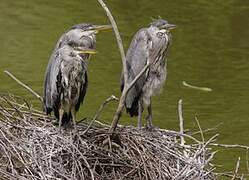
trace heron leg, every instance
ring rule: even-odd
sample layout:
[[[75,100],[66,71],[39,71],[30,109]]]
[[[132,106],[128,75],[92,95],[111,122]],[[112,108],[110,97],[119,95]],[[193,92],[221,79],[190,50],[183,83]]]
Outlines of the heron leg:
[[[62,120],[64,112],[64,111],[61,107],[59,110],[59,130],[61,133]]]
[[[138,102],[138,129],[141,129],[142,127],[142,104],[140,100]]]
[[[72,116],[72,119],[75,132],[77,131],[76,124],[76,113],[75,108],[72,108],[71,112]]]
[[[148,129],[152,129],[153,128],[152,119],[152,110],[151,99],[150,102],[147,108],[148,110],[148,116],[146,117],[147,123],[147,127]]]

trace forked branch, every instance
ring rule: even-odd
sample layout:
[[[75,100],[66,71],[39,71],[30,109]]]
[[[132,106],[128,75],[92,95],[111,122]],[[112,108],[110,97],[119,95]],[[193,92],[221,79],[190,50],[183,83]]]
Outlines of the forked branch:
[[[106,5],[103,1],[104,0],[98,0],[99,3],[105,11],[107,15],[107,16],[109,19],[114,31],[117,42],[119,49],[122,61],[124,75],[124,79],[126,83],[127,81],[127,72],[126,61],[124,49],[121,37],[116,23],[110,11]]]
[[[110,133],[113,133],[115,130],[117,126],[123,110],[126,97],[128,92],[138,79],[145,73],[149,66],[149,64],[147,64],[135,78],[132,82],[128,84],[127,81],[128,77],[127,79],[128,74],[127,70],[125,54],[121,37],[116,23],[110,11],[106,5],[103,1],[104,0],[98,0],[99,4],[102,6],[106,13],[109,19],[114,31],[118,45],[122,61],[124,78],[124,88],[121,96],[119,102],[118,107],[114,115],[112,123],[110,130]]]

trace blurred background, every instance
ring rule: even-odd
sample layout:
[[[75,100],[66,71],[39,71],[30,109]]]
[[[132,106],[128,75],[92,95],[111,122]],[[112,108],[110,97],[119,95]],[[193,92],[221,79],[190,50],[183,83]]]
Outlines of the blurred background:
[[[216,133],[220,134],[218,143],[249,145],[249,135],[248,131],[249,125],[249,50],[249,1],[241,0],[218,0],[214,1],[204,0],[180,0],[176,1],[164,0],[110,0],[106,2],[116,20],[126,49],[136,31],[142,27],[146,26],[151,22],[151,18],[159,16],[178,26],[173,32],[173,39],[168,58],[168,76],[163,92],[158,96],[154,97],[152,102],[154,119],[154,123],[157,127],[178,130],[177,102],[181,97],[183,101],[183,107],[185,128],[194,131],[198,130],[194,117],[197,115],[203,129],[212,128],[221,123],[216,132],[207,133],[207,137]],[[68,1],[54,0],[26,0],[18,1],[0,0],[0,92],[8,92],[20,95],[31,101],[36,108],[41,109],[41,103],[24,89],[4,74],[3,70],[8,70],[39,93],[43,95],[43,87],[44,75],[49,57],[58,39],[63,32],[75,24],[83,22],[90,22],[98,24],[105,24],[109,23],[104,12],[96,0],[72,0]],[[93,56],[89,61],[89,88],[83,105],[77,115],[78,119],[93,116],[101,103],[112,94],[120,96],[119,80],[121,69],[121,60],[113,32],[104,32],[97,35],[97,49],[99,53]],[[221,149],[216,156],[216,164],[222,164],[222,169],[233,169],[239,155],[242,159],[241,169],[246,170],[245,159],[245,151]],[[112,103],[104,110],[100,120],[107,123],[111,122],[117,103]],[[213,88],[213,92],[206,92],[188,88],[182,85],[182,80],[197,86],[203,86]],[[120,123],[127,125],[131,124],[136,125],[136,118],[130,118],[124,113],[121,119]]]

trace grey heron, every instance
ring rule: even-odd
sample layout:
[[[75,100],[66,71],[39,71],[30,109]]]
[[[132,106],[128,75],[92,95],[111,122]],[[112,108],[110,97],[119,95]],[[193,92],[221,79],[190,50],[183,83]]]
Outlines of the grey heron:
[[[44,92],[44,100],[43,104],[44,110],[47,114],[51,114],[52,110],[54,114],[59,122],[59,126],[60,130],[62,125],[66,124],[72,120],[76,128],[76,113],[79,109],[80,105],[83,101],[86,93],[88,84],[87,71],[87,64],[86,60],[90,58],[90,54],[95,53],[96,39],[95,34],[102,30],[111,29],[111,26],[107,25],[78,24],[74,26],[62,35],[58,41],[50,58],[45,75]]]
[[[166,69],[167,63],[166,57],[169,46],[171,42],[171,35],[170,30],[176,27],[175,25],[168,23],[168,21],[161,19],[157,19],[152,22],[149,27],[140,29],[134,36],[126,55],[126,60],[127,70],[128,76],[127,83],[131,83],[132,81],[146,65],[146,64],[151,63],[146,73],[142,75],[130,90],[127,95],[125,102],[126,111],[132,116],[138,116],[138,128],[141,129],[142,125],[142,113],[145,105],[148,111],[148,116],[146,117],[147,123],[147,128],[151,129],[153,127],[152,122],[152,114],[151,97],[159,92],[163,85],[166,79],[166,75],[167,71]],[[124,75],[122,71],[120,84],[121,86],[121,92],[124,87]]]

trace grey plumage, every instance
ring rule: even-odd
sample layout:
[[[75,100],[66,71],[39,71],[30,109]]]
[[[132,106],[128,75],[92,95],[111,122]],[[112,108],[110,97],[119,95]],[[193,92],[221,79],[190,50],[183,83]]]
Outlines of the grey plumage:
[[[87,65],[86,60],[89,59],[91,53],[93,53],[96,45],[96,39],[95,34],[100,30],[108,29],[111,27],[105,25],[101,26],[89,24],[80,24],[74,26],[62,35],[58,41],[50,58],[47,68],[45,76],[44,93],[44,111],[49,115],[53,110],[56,117],[59,121],[59,123],[68,123],[72,118],[75,124],[75,115],[84,99],[87,89],[88,84],[87,71]]]
[[[128,113],[132,116],[138,116],[138,127],[141,128],[141,121],[143,108],[144,104],[148,109],[147,125],[150,129],[152,125],[151,98],[151,97],[159,92],[165,82],[167,73],[166,68],[167,63],[166,60],[166,54],[169,46],[171,42],[171,35],[169,30],[174,28],[175,26],[162,19],[159,19],[152,22],[148,28],[143,28],[138,31],[135,35],[131,43],[126,55],[126,62],[128,74],[128,83],[130,83],[138,74],[143,68],[147,64],[153,62],[146,73],[140,77],[140,78],[130,90],[127,95],[125,102],[125,106]],[[123,72],[121,78],[121,91],[124,86]]]
[[[87,71],[87,64],[83,58],[79,56],[72,47],[68,45],[64,45],[62,48],[58,49],[55,55],[55,59],[56,63],[51,66],[50,76],[51,82],[51,93],[49,97],[46,98],[50,100],[52,106],[51,110],[53,110],[56,117],[58,120],[60,117],[60,109],[64,109],[61,115],[62,124],[69,122],[74,115],[73,113],[78,112],[80,105],[83,101],[85,96],[88,84]]]

